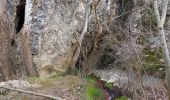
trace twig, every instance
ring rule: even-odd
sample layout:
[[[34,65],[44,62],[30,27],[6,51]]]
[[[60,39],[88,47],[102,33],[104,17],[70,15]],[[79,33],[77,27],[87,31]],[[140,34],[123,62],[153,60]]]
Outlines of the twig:
[[[24,90],[11,88],[2,86],[0,88],[3,88],[8,90],[15,91],[23,93],[32,95],[39,96],[47,98],[54,100],[65,100],[57,97],[56,97],[44,94],[38,93],[33,92]]]

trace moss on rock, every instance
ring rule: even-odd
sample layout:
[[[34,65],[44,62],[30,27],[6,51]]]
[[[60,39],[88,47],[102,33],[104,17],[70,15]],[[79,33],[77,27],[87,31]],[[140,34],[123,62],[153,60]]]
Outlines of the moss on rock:
[[[97,82],[94,78],[90,77],[86,77],[86,81],[87,83],[85,89],[84,96],[85,100],[104,100],[105,98],[104,97],[104,93],[100,87],[98,85],[97,87]]]

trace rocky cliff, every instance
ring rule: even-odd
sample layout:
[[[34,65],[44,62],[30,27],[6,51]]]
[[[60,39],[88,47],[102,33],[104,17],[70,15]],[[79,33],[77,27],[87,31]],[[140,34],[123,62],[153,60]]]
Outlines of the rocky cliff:
[[[116,1],[108,0],[94,0],[91,6],[91,10],[89,18],[89,24],[88,31],[83,42],[82,50],[84,50],[87,58],[89,57],[92,62],[88,62],[89,66],[100,66],[100,67],[112,65],[120,66],[120,63],[124,62],[129,60],[129,56],[134,54],[135,51],[139,55],[144,63],[148,56],[153,58],[153,55],[149,55],[148,52],[154,53],[159,50],[159,41],[156,33],[155,26],[155,19],[152,6],[151,1],[135,0],[129,0],[131,1],[123,0]],[[16,66],[22,65],[22,57],[19,52],[20,43],[18,38],[20,34],[18,33],[22,27],[24,18],[25,23],[28,23],[30,28],[31,44],[31,49],[33,57],[33,62],[40,74],[45,72],[58,71],[65,72],[71,62],[72,57],[74,53],[75,47],[78,43],[76,39],[79,37],[83,27],[85,8],[84,2],[80,0],[19,0],[8,0],[7,5],[8,13],[10,16],[14,34],[15,32],[13,43],[16,45],[13,45],[14,55],[19,55],[21,56],[14,57],[15,60],[18,59],[15,63]],[[169,32],[170,16],[170,11],[168,11],[166,24],[165,28],[167,33]],[[87,63],[87,59],[85,62],[80,56],[79,60],[83,60],[82,63]],[[24,6],[24,12],[20,11],[22,8]],[[149,47],[149,52],[144,50]],[[111,54],[111,59],[108,59]],[[115,16],[121,16],[117,18]],[[95,53],[92,53],[94,49]],[[123,14],[127,12],[130,13]],[[95,44],[97,46],[94,48]],[[161,63],[161,57],[160,60]]]

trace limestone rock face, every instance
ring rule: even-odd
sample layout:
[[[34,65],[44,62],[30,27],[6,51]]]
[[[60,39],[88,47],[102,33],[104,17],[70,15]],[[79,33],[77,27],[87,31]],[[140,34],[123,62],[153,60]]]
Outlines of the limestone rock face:
[[[44,0],[38,1],[40,0],[34,0],[33,3],[32,10],[30,16],[32,20],[31,21],[31,28],[32,46],[33,60],[35,65],[40,72],[41,74],[42,69],[54,69],[58,71],[65,71],[69,64],[72,53],[73,55],[72,39],[75,39],[75,35],[80,33],[83,20],[84,6],[81,2],[79,6],[79,0],[63,0],[65,1],[57,0]]]
[[[85,10],[85,5],[79,0],[63,0],[65,1],[57,0],[43,0],[39,1],[37,0],[33,0],[33,3],[32,12],[30,16],[32,18],[31,23],[31,32],[32,42],[33,60],[40,73],[40,77],[42,72],[43,73],[44,73],[44,69],[55,69],[56,71],[60,71],[64,72],[69,65],[71,61],[72,55],[73,55],[76,43],[76,37],[79,37],[83,27],[84,16]],[[108,5],[106,1],[108,0],[104,0],[99,4],[100,6],[100,10],[104,10],[104,13],[106,10]]]
[[[41,77],[41,73],[46,76],[46,75],[42,73],[51,72],[48,70],[56,71],[60,71],[64,72],[70,64],[73,53],[74,55],[75,46],[77,43],[76,38],[78,38],[79,37],[83,27],[84,16],[85,10],[85,6],[83,2],[79,0],[30,0],[26,0],[25,11],[25,16],[24,27],[28,27],[28,28],[30,32],[31,40],[31,44],[30,44],[32,51],[34,66],[36,66]],[[17,33],[16,30],[18,23],[17,10],[17,6],[23,1],[24,3],[24,0],[9,0],[7,1],[9,14],[10,15],[11,23],[14,23],[12,27],[14,33]],[[111,6],[111,0],[107,4],[107,0],[101,0],[103,1],[99,3],[98,10],[99,16],[103,19],[105,19],[101,21],[105,21],[107,20],[106,16]],[[92,11],[90,17],[89,15],[90,21],[95,17],[94,16],[94,10],[92,7]],[[20,48],[20,44],[16,43],[15,51],[20,52],[16,50],[18,49],[16,48]],[[20,62],[17,66],[21,65],[22,67],[22,58],[19,60],[14,62]],[[19,32],[17,36],[21,36]],[[21,57],[20,53],[15,55],[20,55]],[[18,40],[15,41],[17,42]]]
[[[79,37],[83,27],[84,15],[85,11],[85,7],[84,3],[80,0],[27,0],[25,12],[25,22],[29,24],[30,33],[31,37],[31,43],[34,64],[37,68],[40,74],[45,72],[43,71],[45,70],[49,72],[52,70],[55,71],[60,71],[64,72],[68,67],[75,49],[76,41],[76,37]],[[97,13],[101,23],[108,22],[110,18],[118,15],[122,13],[123,9],[122,1],[117,2],[113,0],[103,0],[97,3],[98,0],[93,0],[95,1],[93,5],[98,4],[96,13]],[[140,34],[146,33],[150,33],[150,31],[144,31],[141,29],[146,29],[142,25],[138,25],[143,16],[145,16],[140,13],[144,10],[140,10],[127,15],[124,21],[126,24],[130,22],[130,28],[133,35],[135,35],[134,42]],[[12,23],[13,31],[15,34],[15,29],[17,25],[17,17],[16,13],[17,5],[23,0],[7,0],[7,5],[8,13]],[[131,7],[128,3],[126,9],[128,11],[134,9],[139,7],[137,6],[142,6],[145,4],[142,2],[150,3],[150,0],[146,0],[142,1],[142,0],[137,1],[137,0],[130,1]],[[91,7],[91,12],[89,18],[89,25],[88,29],[89,33],[92,31],[96,30],[94,23],[95,23],[94,19],[96,19],[94,12],[95,12],[95,7]],[[168,27],[170,22],[169,19],[169,14],[170,10],[168,10],[167,25]],[[138,48],[143,48],[143,45],[137,45]],[[165,30],[169,30],[169,28],[165,27]],[[147,37],[151,38],[151,36],[149,37],[147,34]]]

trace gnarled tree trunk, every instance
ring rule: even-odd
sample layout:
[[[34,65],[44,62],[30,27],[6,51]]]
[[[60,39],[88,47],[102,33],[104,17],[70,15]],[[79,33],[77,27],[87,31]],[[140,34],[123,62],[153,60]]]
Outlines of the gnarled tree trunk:
[[[1,73],[0,71],[1,77],[0,75],[1,80],[6,80],[13,79],[14,75],[14,68],[12,66],[11,62],[10,47],[12,32],[10,32],[11,29],[10,28],[9,19],[8,18],[6,6],[6,0],[0,0],[0,69]]]
[[[31,47],[30,34],[30,22],[29,24],[30,20],[30,16],[32,4],[32,1],[30,0],[26,0],[25,11],[25,20],[23,28],[21,32],[22,33],[21,40],[22,45],[21,50],[22,48],[22,53],[24,64],[26,68],[27,74],[30,76],[38,76],[38,74],[35,67],[33,65],[32,54],[31,49],[30,45]]]

